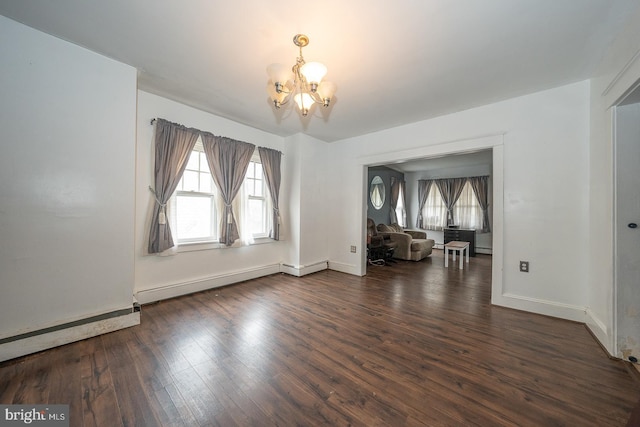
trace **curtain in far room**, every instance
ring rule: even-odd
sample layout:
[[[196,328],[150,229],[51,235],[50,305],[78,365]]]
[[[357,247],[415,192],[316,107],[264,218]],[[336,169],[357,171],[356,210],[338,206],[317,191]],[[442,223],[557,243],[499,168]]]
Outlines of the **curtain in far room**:
[[[389,224],[394,224],[399,222],[397,217],[396,210],[400,193],[400,182],[397,178],[392,176],[391,178],[390,193],[390,203],[389,220],[390,220]]]
[[[482,225],[481,229],[483,233],[491,232],[490,218],[488,209],[489,205],[488,200],[488,176],[481,176],[477,177],[473,177],[469,178],[469,182],[475,194],[478,203],[482,210]]]
[[[426,229],[426,224],[424,218],[424,210],[427,200],[433,181],[431,180],[418,180],[418,199],[419,203],[416,223],[416,227],[420,229]]]
[[[440,179],[436,180],[436,184],[440,192],[443,201],[447,209],[447,217],[446,226],[456,224],[454,216],[454,206],[461,194],[467,178],[449,178],[447,179]]]

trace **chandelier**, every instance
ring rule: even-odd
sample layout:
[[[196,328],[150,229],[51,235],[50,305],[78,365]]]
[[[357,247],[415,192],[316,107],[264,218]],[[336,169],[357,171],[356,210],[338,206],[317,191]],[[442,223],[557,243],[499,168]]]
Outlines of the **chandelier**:
[[[313,104],[320,104],[327,108],[336,90],[336,85],[330,82],[322,81],[327,72],[327,67],[319,62],[312,62],[306,63],[302,54],[302,48],[308,45],[309,39],[306,35],[297,34],[293,39],[294,44],[299,47],[300,53],[295,65],[290,69],[282,64],[271,64],[266,68],[270,79],[267,85],[267,91],[276,109],[287,104],[292,97],[303,116],[307,116]]]

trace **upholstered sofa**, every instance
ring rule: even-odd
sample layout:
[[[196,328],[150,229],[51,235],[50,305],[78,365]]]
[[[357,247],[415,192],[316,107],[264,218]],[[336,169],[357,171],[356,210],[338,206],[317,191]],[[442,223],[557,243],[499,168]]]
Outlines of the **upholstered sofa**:
[[[394,249],[393,258],[406,260],[419,261],[430,255],[435,242],[433,239],[427,239],[426,232],[417,230],[405,230],[397,224],[385,225],[387,224],[377,224],[377,230],[380,235],[387,236],[394,242],[398,242],[398,246]]]

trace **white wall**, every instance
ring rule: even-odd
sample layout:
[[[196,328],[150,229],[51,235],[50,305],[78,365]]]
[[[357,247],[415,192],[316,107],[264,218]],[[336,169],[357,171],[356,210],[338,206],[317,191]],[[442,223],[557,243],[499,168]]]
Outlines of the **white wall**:
[[[153,185],[153,128],[150,124],[150,120],[157,117],[219,135],[278,150],[285,151],[283,138],[225,119],[143,91],[138,91],[138,101],[136,197],[135,266],[135,291],[140,301],[144,303],[245,280],[279,271],[279,265],[285,256],[289,244],[287,240],[247,247],[215,249],[181,252],[171,256],[145,255],[149,223],[150,207],[154,201],[148,187]],[[281,190],[282,217],[289,218],[287,208],[289,204],[287,192]],[[282,176],[283,186],[288,186],[289,175],[285,152]]]
[[[285,162],[290,172],[290,176],[283,188],[289,196],[289,212],[285,224],[290,243],[288,254],[284,261],[287,267],[284,271],[296,275],[302,275],[327,268],[327,257],[328,235],[326,230],[329,225],[328,220],[328,212],[331,208],[326,201],[328,189],[326,184],[327,180],[326,173],[328,148],[327,143],[302,134],[297,134],[285,139],[286,155]]]
[[[331,213],[330,259],[332,264],[346,265],[353,271],[361,271],[364,257],[357,259],[346,252],[348,245],[364,240],[363,204],[364,188],[361,166],[368,162],[395,161],[424,156],[424,152],[446,146],[466,146],[461,141],[471,141],[490,135],[504,135],[503,139],[504,223],[503,260],[504,270],[502,295],[492,295],[500,304],[582,321],[587,300],[584,290],[587,269],[588,177],[589,82],[582,82],[413,124],[341,141],[330,145],[329,155],[331,160],[329,173],[332,203],[345,208]],[[519,259],[531,261],[531,272],[526,274],[518,272]],[[572,249],[567,249],[566,242],[571,242]]]
[[[640,8],[630,17],[603,59],[596,74],[591,81],[589,171],[589,243],[587,284],[588,314],[588,326],[612,355],[615,355],[615,298],[613,260],[613,212],[614,200],[613,169],[614,131],[612,123],[612,108],[640,78]]]
[[[0,227],[0,337],[7,337],[121,309],[131,309],[134,273],[133,252],[135,144],[136,69],[32,29],[0,16],[0,56],[3,62],[0,77]]]

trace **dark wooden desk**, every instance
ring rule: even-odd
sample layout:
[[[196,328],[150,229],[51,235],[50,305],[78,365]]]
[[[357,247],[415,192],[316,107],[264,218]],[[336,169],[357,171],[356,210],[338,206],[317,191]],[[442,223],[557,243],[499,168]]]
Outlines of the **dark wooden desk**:
[[[452,241],[464,241],[470,243],[469,248],[469,256],[474,257],[476,253],[475,250],[475,240],[476,229],[446,228],[444,228],[444,245]]]

